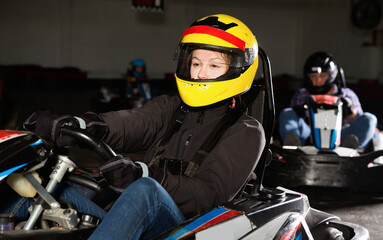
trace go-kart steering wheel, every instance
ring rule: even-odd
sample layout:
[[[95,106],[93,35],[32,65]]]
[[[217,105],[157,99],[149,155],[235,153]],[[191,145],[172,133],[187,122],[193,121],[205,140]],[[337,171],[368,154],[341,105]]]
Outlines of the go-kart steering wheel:
[[[92,150],[93,150],[101,157],[105,160],[108,160],[116,156],[116,154],[107,144],[102,141],[98,141],[87,132],[85,130],[73,127],[67,126],[63,126],[60,134],[65,135],[71,137],[75,139],[80,143],[84,144],[84,145]]]

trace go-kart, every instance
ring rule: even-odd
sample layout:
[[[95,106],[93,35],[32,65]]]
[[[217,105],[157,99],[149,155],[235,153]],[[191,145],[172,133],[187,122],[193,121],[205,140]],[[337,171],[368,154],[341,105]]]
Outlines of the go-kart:
[[[366,150],[362,151],[358,149],[357,143],[345,145],[340,144],[340,140],[343,117],[342,111],[342,103],[339,96],[325,95],[312,95],[304,105],[304,107],[308,113],[308,122],[311,128],[311,136],[308,142],[305,146],[296,146],[282,145],[278,140],[273,142],[270,147],[273,152],[273,156],[267,172],[265,175],[265,182],[271,186],[275,186],[280,184],[293,189],[312,187],[336,188],[349,191],[367,192],[374,194],[383,193],[383,180],[382,176],[383,170],[383,135],[381,131],[377,129],[371,142]]]
[[[7,184],[21,196],[34,198],[34,205],[29,209],[30,215],[27,221],[15,222],[12,215],[1,214],[0,239],[86,239],[93,231],[100,221],[97,217],[80,213],[70,205],[63,203],[54,197],[52,193],[60,182],[67,181],[82,187],[86,187],[90,192],[103,193],[102,184],[97,181],[97,174],[80,166],[83,164],[73,161],[68,148],[56,148],[33,133],[28,131],[0,130],[0,188],[4,197],[10,189],[3,185]],[[85,132],[75,128],[69,127],[62,129],[62,134],[71,136],[93,151],[103,159],[109,159],[115,155],[114,151],[106,144],[96,141]],[[42,178],[49,179],[42,182]]]
[[[369,232],[363,227],[355,224],[344,222],[337,217],[310,207],[307,196],[281,187],[275,188],[264,188],[262,182],[266,164],[271,157],[270,144],[274,120],[274,104],[271,73],[269,60],[263,50],[259,48],[259,54],[262,60],[264,73],[264,85],[254,85],[251,92],[255,102],[249,109],[249,113],[256,115],[262,112],[260,120],[264,126],[266,138],[266,144],[258,164],[254,172],[256,179],[249,181],[232,201],[220,205],[202,214],[195,217],[159,236],[155,239],[320,239],[347,239],[360,240],[369,239]],[[61,149],[55,149],[31,132],[13,131],[0,131],[0,175],[2,183],[16,173],[21,173],[37,192],[39,196],[27,222],[22,224],[20,228],[5,230],[0,233],[0,239],[86,239],[97,226],[97,221],[87,221],[91,216],[80,219],[79,214],[75,209],[66,208],[58,203],[51,194],[54,185],[64,179],[72,171],[79,169],[86,173],[84,168]],[[84,146],[96,152],[105,159],[109,159],[116,154],[104,143],[98,142],[82,130],[64,127],[61,133],[74,138]],[[45,188],[37,181],[33,171],[49,166],[49,162],[55,163],[55,167],[47,169],[51,172],[50,179]],[[89,183],[85,181],[76,181],[91,188],[95,182]]]

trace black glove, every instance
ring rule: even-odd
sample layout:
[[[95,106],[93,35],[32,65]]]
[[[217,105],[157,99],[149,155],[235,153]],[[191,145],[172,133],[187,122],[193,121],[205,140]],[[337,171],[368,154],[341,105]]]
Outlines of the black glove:
[[[108,127],[101,117],[95,113],[91,112],[87,112],[81,115],[77,119],[81,121],[81,119],[84,120],[85,124],[86,125],[85,130],[92,135],[95,139],[99,141],[103,141],[108,133],[109,132],[109,128]],[[85,128],[81,125],[80,126],[81,128]]]
[[[132,183],[136,180],[142,177],[150,177],[154,179],[159,183],[163,182],[168,172],[158,166],[153,164],[148,167],[148,165],[142,162],[138,161],[134,162],[128,157],[124,157],[120,155],[117,155],[103,164],[99,169],[100,174],[107,180],[113,190],[120,193]]]
[[[117,192],[121,192],[133,182],[139,178],[143,176],[143,172],[149,176],[148,169],[145,163],[138,164],[134,163],[129,157],[122,157],[121,155],[117,155],[117,156],[113,158],[102,164],[102,165],[99,169],[101,176],[102,174],[111,186],[111,188]]]
[[[71,145],[73,144],[73,138],[66,136],[61,136],[61,128],[64,126],[68,126],[79,127],[79,123],[77,119],[70,115],[60,115],[54,114],[49,111],[38,111],[34,113],[24,122],[23,127],[24,129],[35,132],[38,135],[45,140],[56,142],[57,146],[61,147]]]
[[[340,98],[343,104],[342,107],[343,113],[343,117],[349,116],[349,115],[353,114],[354,110],[353,102],[352,101],[349,97],[341,96]]]
[[[24,122],[23,127],[26,130],[33,131],[42,138],[46,140],[55,142],[58,147],[69,146],[75,144],[75,140],[72,137],[61,135],[61,128],[64,126],[69,126],[76,127],[84,129],[88,132],[95,138],[100,141],[104,139],[108,132],[108,127],[98,115],[94,113],[89,112],[84,114],[79,117],[75,117],[70,115],[59,115],[52,113],[49,111],[38,111],[34,113]]]

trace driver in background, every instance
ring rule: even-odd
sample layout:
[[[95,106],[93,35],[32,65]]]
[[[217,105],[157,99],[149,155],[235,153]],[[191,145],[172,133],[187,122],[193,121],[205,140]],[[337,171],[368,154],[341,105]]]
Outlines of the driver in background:
[[[338,68],[331,54],[324,52],[316,52],[309,56],[304,65],[304,79],[306,87],[300,89],[294,94],[289,108],[284,109],[280,114],[279,119],[279,127],[281,140],[284,145],[288,145],[303,146],[311,135],[311,131],[310,127],[305,120],[306,113],[302,106],[306,102],[310,95],[321,94],[340,95],[343,103],[343,117],[344,119],[341,134],[341,145],[361,149],[365,149],[372,140],[377,124],[377,119],[372,113],[363,112],[359,99],[353,90],[346,88],[339,89],[337,84],[334,82],[338,74]]]
[[[146,101],[151,99],[156,96],[156,89],[151,86],[150,80],[147,75],[146,64],[144,60],[140,58],[138,58],[130,62],[125,75],[126,83],[126,87],[125,96],[131,103],[131,107],[139,107],[143,105]]]
[[[150,239],[191,217],[217,205],[231,200],[236,196],[252,174],[265,147],[265,137],[263,127],[258,121],[246,114],[247,102],[246,93],[252,85],[258,66],[258,46],[255,36],[244,23],[233,17],[222,14],[218,14],[205,17],[196,21],[182,33],[175,57],[177,62],[176,79],[179,96],[161,95],[149,101],[139,108],[97,114],[89,112],[81,116],[59,115],[44,111],[36,112],[29,117],[23,125],[27,128],[34,127],[35,132],[45,139],[51,140],[60,146],[73,144],[73,139],[59,135],[61,127],[68,124],[82,128],[94,135],[98,140],[103,140],[119,153],[146,152],[143,162],[134,162],[130,158],[119,155],[107,161],[100,167],[100,171],[114,189],[121,194],[110,210],[101,216],[102,222],[89,239]],[[78,210],[91,214],[100,210],[77,198],[73,192],[65,196]]]

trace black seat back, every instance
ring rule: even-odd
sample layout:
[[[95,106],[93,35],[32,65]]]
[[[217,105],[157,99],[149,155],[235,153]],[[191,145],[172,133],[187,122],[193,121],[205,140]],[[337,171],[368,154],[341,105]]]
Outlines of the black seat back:
[[[271,158],[270,143],[273,131],[275,118],[275,110],[273,90],[271,67],[270,62],[268,57],[262,48],[259,48],[259,58],[263,68],[263,76],[259,82],[253,84],[252,88],[245,94],[248,102],[248,114],[258,120],[263,126],[265,133],[266,143],[261,156],[254,171],[255,178],[250,180],[244,187],[243,190],[236,196],[242,196],[244,192],[248,195],[254,195],[259,193],[263,188],[262,184],[265,168]]]
[[[257,85],[252,87],[256,89],[256,95],[253,101],[249,104],[247,112],[247,114],[253,117],[257,120],[263,125],[264,108],[265,90],[263,86]]]

